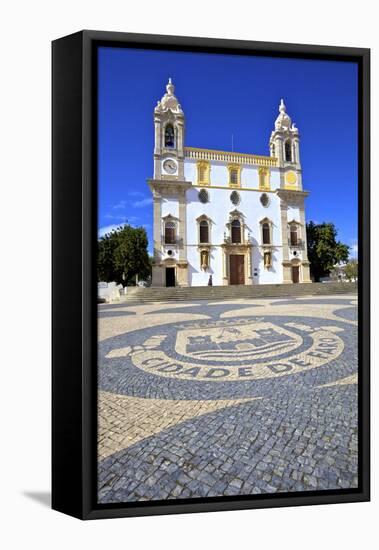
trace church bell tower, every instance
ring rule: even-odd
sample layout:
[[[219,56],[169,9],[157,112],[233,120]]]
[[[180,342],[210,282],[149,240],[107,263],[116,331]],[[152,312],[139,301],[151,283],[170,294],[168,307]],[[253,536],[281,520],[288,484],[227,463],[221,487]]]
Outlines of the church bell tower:
[[[181,107],[174,93],[175,89],[170,77],[166,87],[166,92],[154,109],[154,178],[147,180],[153,196],[153,214],[154,226],[153,230],[154,246],[154,254],[152,270],[152,286],[188,286],[187,238],[186,229],[186,192],[191,186],[191,182],[186,181],[184,175],[184,144],[185,118]]]
[[[275,127],[271,134],[269,143],[270,151],[270,156],[278,158],[278,165],[281,170],[281,187],[287,187],[291,186],[295,187],[299,190],[302,190],[302,172],[301,168],[299,147],[300,143],[300,138],[298,129],[292,121],[287,112],[283,99],[282,98],[279,107],[279,114],[275,122]]]
[[[275,127],[271,134],[269,144],[271,157],[276,157],[280,175],[280,188],[276,191],[280,201],[282,244],[283,283],[311,283],[307,248],[307,239],[304,201],[308,194],[302,187],[302,170],[300,161],[299,142],[299,131],[287,113],[283,98],[279,106],[279,114],[275,122]]]
[[[157,104],[154,111],[155,138],[154,155],[154,179],[165,179],[184,180],[184,145],[185,117],[177,98],[174,94],[175,88],[170,77],[166,88],[166,92],[162,98]]]

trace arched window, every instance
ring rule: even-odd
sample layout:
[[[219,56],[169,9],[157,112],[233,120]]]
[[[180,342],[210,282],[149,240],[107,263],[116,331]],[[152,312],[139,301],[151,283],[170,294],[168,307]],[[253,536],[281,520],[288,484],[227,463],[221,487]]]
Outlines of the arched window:
[[[292,162],[292,145],[290,140],[287,140],[285,143],[285,161],[290,162]]]
[[[298,229],[297,225],[293,224],[290,227],[290,243],[293,247],[294,246],[298,245]]]
[[[209,243],[209,225],[207,221],[206,220],[202,220],[200,223],[200,232],[199,230],[200,243],[203,244]]]
[[[174,147],[175,145],[175,137],[174,128],[172,124],[167,124],[165,128],[165,147]]]
[[[170,221],[169,221],[165,223],[165,234],[164,236],[165,244],[175,244],[175,223]]]
[[[268,222],[264,222],[262,225],[262,242],[264,245],[268,245],[271,244],[270,231],[270,226]]]
[[[239,220],[233,220],[231,224],[231,237],[232,243],[236,244],[241,243],[241,224]]]

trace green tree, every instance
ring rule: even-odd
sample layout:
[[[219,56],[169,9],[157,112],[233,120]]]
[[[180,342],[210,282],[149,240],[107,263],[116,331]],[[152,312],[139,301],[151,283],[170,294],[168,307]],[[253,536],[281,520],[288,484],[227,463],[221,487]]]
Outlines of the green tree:
[[[119,284],[128,285],[135,281],[137,276],[141,280],[149,277],[151,270],[151,265],[147,250],[148,244],[148,239],[145,229],[141,227],[136,228],[128,225],[118,228],[100,239],[98,243],[98,281],[115,281]]]
[[[326,223],[316,224],[312,221],[307,224],[306,230],[307,234],[308,257],[310,264],[311,274],[315,281],[319,281],[321,277],[328,276],[334,266],[340,262],[347,262],[349,255],[349,251],[350,247],[336,240],[337,235],[337,231],[333,223]]]
[[[115,268],[114,264],[115,252],[118,244],[117,231],[112,231],[98,240],[97,261],[97,273],[98,281],[102,281],[109,282],[117,280],[119,277],[115,275]]]
[[[350,261],[346,264],[344,268],[344,272],[345,276],[348,281],[353,281],[353,282],[358,280],[358,261],[355,259],[350,259]]]

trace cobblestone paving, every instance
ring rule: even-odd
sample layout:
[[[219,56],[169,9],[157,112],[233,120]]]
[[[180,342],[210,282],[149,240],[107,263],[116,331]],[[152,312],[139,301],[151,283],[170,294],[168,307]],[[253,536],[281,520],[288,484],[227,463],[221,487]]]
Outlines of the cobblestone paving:
[[[339,310],[335,310],[335,315],[344,319],[355,321],[357,321],[357,308],[355,307],[349,307],[351,308],[346,308]]]
[[[357,343],[354,295],[327,298],[274,299],[200,303],[101,306],[99,325],[99,427],[98,500],[104,503],[350,488],[357,487]],[[117,316],[107,317],[105,311],[117,311]]]

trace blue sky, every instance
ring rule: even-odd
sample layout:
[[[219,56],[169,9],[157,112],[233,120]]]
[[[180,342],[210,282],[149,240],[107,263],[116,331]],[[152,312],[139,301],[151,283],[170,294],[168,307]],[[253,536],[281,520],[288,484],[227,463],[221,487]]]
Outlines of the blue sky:
[[[98,225],[100,235],[126,222],[136,226],[144,226],[148,234],[150,251],[152,240],[152,199],[146,180],[153,176],[153,111],[158,99],[162,97],[169,76],[173,79],[175,91],[186,117],[186,145],[212,149],[231,150],[233,133],[235,151],[268,155],[268,140],[277,115],[280,98],[284,98],[288,113],[299,129],[301,137],[301,159],[303,171],[303,187],[311,193],[306,201],[306,218],[315,222],[332,221],[338,229],[338,238],[353,248],[352,255],[356,255],[357,231],[357,64],[343,62],[160,51],[101,47],[99,51],[98,65],[99,85],[98,103],[99,137],[99,202]]]

